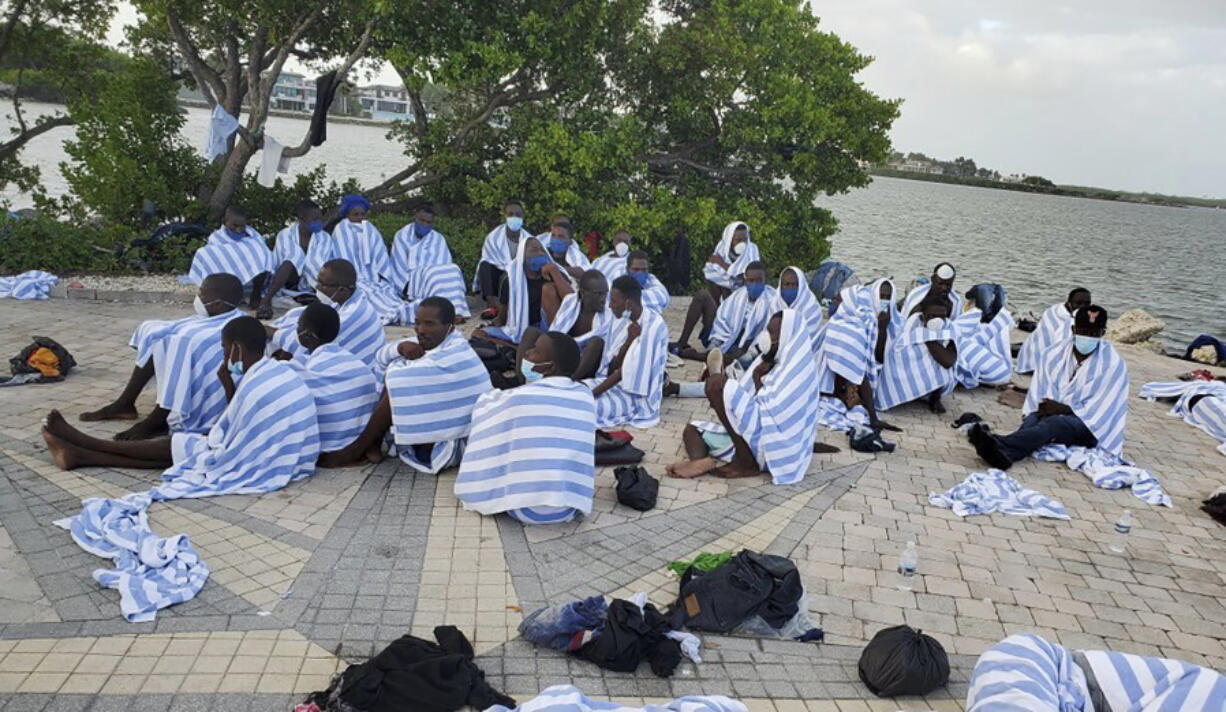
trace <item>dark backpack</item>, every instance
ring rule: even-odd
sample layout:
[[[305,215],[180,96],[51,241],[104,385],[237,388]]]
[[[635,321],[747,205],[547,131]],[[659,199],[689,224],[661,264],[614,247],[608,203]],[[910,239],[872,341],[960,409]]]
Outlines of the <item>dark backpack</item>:
[[[10,359],[10,367],[14,376],[25,374],[42,373],[37,369],[30,365],[28,361],[31,355],[40,348],[45,348],[54,353],[58,360],[59,376],[42,376],[41,381],[46,382],[61,381],[76,365],[75,359],[65,348],[53,339],[43,336],[34,336],[31,344],[22,349],[17,356]]]
[[[788,558],[743,550],[726,562],[706,574],[691,566],[681,578],[679,598],[670,611],[670,621],[675,629],[683,627],[720,633],[729,632],[756,613],[769,625],[777,629],[786,624],[799,610],[798,603],[803,593],[803,587],[795,564]]]

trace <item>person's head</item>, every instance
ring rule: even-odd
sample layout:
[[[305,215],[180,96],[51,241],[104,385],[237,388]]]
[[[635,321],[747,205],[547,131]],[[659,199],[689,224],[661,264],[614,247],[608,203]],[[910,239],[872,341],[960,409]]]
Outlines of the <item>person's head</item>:
[[[889,280],[882,280],[882,281],[878,289],[878,297],[884,302],[892,301],[894,296],[893,291],[893,283]]]
[[[631,250],[626,256],[626,274],[632,277],[638,282],[639,286],[645,289],[650,281],[650,269],[649,260],[646,252],[641,250]]]
[[[631,249],[632,238],[628,231],[622,229],[615,232],[612,238],[612,244],[614,253],[618,256],[623,257],[627,256]]]
[[[596,313],[603,310],[609,296],[609,287],[606,277],[600,272],[594,269],[585,271],[580,277],[578,298],[582,310],[587,313]]]
[[[304,199],[299,201],[295,208],[295,216],[300,229],[304,229],[308,232],[313,234],[322,230],[324,225],[322,211],[319,205],[311,199]]]
[[[248,224],[248,213],[241,205],[230,205],[226,210],[224,214],[223,221],[224,227],[231,237],[241,237],[246,235]]]
[[[730,244],[730,250],[733,256],[738,256],[744,251],[744,245],[749,241],[749,229],[747,225],[743,223],[738,223],[734,230]]]
[[[197,300],[210,317],[231,311],[239,306],[243,300],[243,286],[238,277],[227,273],[214,273],[204,278],[198,289]]]
[[[527,374],[534,373],[542,377],[559,376],[572,377],[579,364],[580,350],[573,338],[562,332],[552,331],[540,335],[532,347],[525,352],[523,357],[524,365],[525,379],[532,380]]]
[[[316,296],[327,305],[330,301],[338,305],[345,303],[356,291],[357,273],[352,263],[347,260],[338,258],[324,263],[319,272],[316,285]]]
[[[766,268],[765,263],[759,260],[750,263],[746,268],[743,278],[746,290],[751,301],[755,301],[764,292],[766,280]]]
[[[325,344],[333,342],[339,333],[340,323],[340,317],[336,310],[321,303],[317,302],[307,305],[299,317],[297,335],[299,343],[310,352]]]
[[[562,224],[572,225],[572,221],[569,215],[558,213],[553,216],[551,220],[551,226]]]
[[[628,273],[615,278],[610,293],[610,308],[615,317],[620,318],[627,313],[632,313],[641,305],[642,293],[642,288],[636,278]]]
[[[522,228],[524,215],[524,210],[522,206],[518,201],[511,200],[504,203],[503,208],[503,213],[504,223],[507,229],[512,232],[517,232]]]
[[[947,300],[936,298],[932,298],[923,300],[920,308],[921,320],[931,328],[936,328],[943,325],[944,321],[949,318],[950,307]]]
[[[242,316],[231,320],[223,327],[221,337],[224,358],[232,375],[240,376],[263,357],[267,339],[267,333],[262,323],[253,317]]]
[[[541,270],[550,260],[544,248],[539,240],[534,237],[529,237],[523,244],[524,255],[523,268],[526,275],[529,279],[540,279],[541,274]]]
[[[1077,310],[1074,314],[1074,322],[1072,327],[1075,351],[1082,356],[1089,356],[1097,350],[1106,331],[1108,319],[1108,314],[1105,308],[1091,304]]]
[[[1066,304],[1066,308],[1071,314],[1081,309],[1091,306],[1091,294],[1089,290],[1081,287],[1070,290]]]
[[[425,203],[417,208],[414,218],[415,223],[414,227],[415,233],[418,237],[424,237],[430,233],[434,227],[435,215],[433,205],[429,203]]]
[[[555,258],[560,259],[565,256],[568,251],[573,240],[573,230],[569,221],[555,221],[551,227],[548,250]]]
[[[781,274],[779,282],[779,287],[780,295],[786,304],[792,305],[798,297],[800,289],[800,277],[795,269],[788,267]]]
[[[421,301],[417,308],[415,327],[419,344],[427,351],[439,347],[454,329],[455,315],[454,305],[447,299],[436,296],[431,296]]]
[[[366,220],[372,204],[362,195],[356,194],[345,195],[337,211],[342,219],[347,219],[354,223],[360,223]]]
[[[934,269],[931,278],[931,284],[930,293],[934,293],[943,298],[947,298],[952,291],[954,282],[956,275],[956,270],[951,264],[944,262],[937,265]]]

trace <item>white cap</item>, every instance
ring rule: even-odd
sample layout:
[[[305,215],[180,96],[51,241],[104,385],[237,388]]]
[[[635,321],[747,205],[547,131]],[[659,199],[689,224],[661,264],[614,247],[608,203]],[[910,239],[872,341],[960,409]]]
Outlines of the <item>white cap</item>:
[[[953,279],[955,275],[955,271],[953,267],[947,263],[943,263],[938,266],[935,273],[938,278],[945,279]]]

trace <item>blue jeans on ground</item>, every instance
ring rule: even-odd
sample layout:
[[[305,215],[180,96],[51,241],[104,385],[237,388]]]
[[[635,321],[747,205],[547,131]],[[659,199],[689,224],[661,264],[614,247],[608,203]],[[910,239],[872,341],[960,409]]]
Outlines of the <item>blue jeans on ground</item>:
[[[1050,444],[1059,444],[1071,446],[1094,447],[1097,443],[1096,438],[1080,418],[1075,415],[1055,415],[1042,418],[1035,412],[1025,417],[1020,428],[1012,434],[1000,437],[999,440],[1003,453],[1015,462],[1024,459],[1036,450]]]

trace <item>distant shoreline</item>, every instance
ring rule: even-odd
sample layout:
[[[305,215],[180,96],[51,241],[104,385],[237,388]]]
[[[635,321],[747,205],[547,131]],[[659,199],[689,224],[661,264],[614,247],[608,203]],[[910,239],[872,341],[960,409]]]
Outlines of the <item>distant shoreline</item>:
[[[378,128],[390,128],[394,126],[392,122],[342,115],[328,114],[328,123],[350,124]],[[269,116],[307,121],[311,120],[313,114],[306,112],[271,109],[267,112]],[[178,98],[179,105],[184,107],[209,109],[211,108],[206,101],[182,98]]]
[[[1138,193],[1093,187],[1061,185],[1048,186],[1020,183],[1008,183],[986,179],[895,170],[883,167],[870,167],[867,171],[870,175],[921,181],[971,186],[984,188],[1109,201],[1182,208],[1187,207],[1226,208],[1226,199],[1208,199],[1147,193]]]

